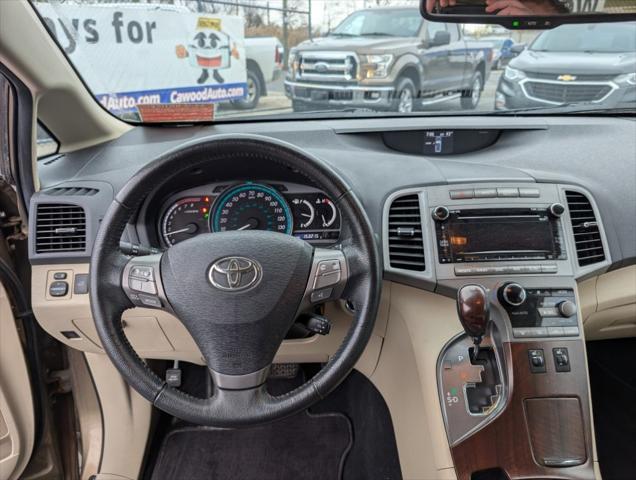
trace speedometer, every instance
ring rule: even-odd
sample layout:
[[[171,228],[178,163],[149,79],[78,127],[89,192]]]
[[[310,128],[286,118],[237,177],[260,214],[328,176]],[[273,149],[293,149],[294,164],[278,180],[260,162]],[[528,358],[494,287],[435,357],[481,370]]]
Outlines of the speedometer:
[[[293,223],[292,215],[289,206],[277,190],[268,186],[260,184],[245,184],[229,188],[219,197],[215,205],[214,213],[211,219],[211,229],[215,232],[234,230],[265,230],[282,233],[291,234]]]

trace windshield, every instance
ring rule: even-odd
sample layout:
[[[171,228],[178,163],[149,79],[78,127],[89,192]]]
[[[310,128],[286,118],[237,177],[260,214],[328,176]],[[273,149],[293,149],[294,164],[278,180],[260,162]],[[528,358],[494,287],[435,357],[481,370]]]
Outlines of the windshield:
[[[536,51],[569,52],[612,53],[623,53],[634,52],[636,48],[636,24],[605,24],[583,25],[565,25],[551,31],[547,31],[540,35],[532,45],[531,49]]]
[[[465,25],[424,21],[419,12],[419,0],[90,0],[31,0],[43,22],[98,103],[110,113],[131,123],[182,123],[282,119],[300,120],[328,118],[418,116],[469,114],[526,114],[625,109],[636,107],[636,22],[562,26],[549,31],[509,30],[496,25]],[[608,0],[599,4],[616,5]]]
[[[345,35],[354,36],[377,35],[384,35],[400,37],[413,37],[417,35],[422,23],[422,19],[417,9],[403,9],[389,10],[379,9],[377,10],[366,10],[352,14],[333,30],[332,35]]]

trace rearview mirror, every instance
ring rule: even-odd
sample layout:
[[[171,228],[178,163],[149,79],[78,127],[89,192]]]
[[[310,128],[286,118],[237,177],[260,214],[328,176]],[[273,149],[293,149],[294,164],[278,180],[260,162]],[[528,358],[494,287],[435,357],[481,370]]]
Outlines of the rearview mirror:
[[[423,17],[430,21],[473,24],[497,24],[510,29],[549,29],[565,23],[587,23],[618,22],[636,20],[636,0],[475,0],[421,0],[420,8]]]
[[[429,43],[429,47],[435,47],[442,46],[450,44],[451,37],[450,32],[446,31],[437,31],[434,36],[434,37]]]

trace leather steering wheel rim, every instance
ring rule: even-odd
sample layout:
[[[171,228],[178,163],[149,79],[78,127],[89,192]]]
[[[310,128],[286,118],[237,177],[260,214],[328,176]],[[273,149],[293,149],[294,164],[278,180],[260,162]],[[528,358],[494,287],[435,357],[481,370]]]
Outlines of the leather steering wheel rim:
[[[368,218],[360,202],[340,175],[323,162],[282,143],[250,136],[215,138],[194,142],[160,157],[137,172],[118,193],[104,216],[94,244],[90,269],[90,295],[92,312],[97,331],[105,351],[126,382],[156,407],[174,416],[196,424],[223,427],[249,426],[278,419],[303,410],[327,395],[349,374],[365,348],[372,333],[378,310],[381,286],[381,265],[377,242]],[[267,393],[264,383],[249,389],[215,388],[214,396],[205,399],[194,397],[170,386],[155,374],[136,353],[125,336],[121,322],[122,312],[134,306],[122,287],[124,271],[131,258],[120,252],[119,243],[126,225],[152,191],[180,172],[214,163],[215,159],[272,161],[299,172],[333,199],[341,213],[341,236],[333,250],[344,255],[348,275],[346,285],[340,297],[352,303],[354,315],[351,325],[340,347],[317,374],[298,388],[281,396],[273,397]],[[215,234],[206,234],[212,236],[204,241],[212,242]]]

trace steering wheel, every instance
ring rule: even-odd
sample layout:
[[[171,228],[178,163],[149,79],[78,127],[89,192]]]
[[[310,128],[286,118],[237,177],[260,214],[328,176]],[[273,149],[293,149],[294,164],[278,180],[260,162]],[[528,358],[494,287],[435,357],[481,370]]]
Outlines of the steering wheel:
[[[191,423],[221,427],[248,426],[271,421],[301,411],[327,395],[348,375],[366,346],[371,335],[378,310],[381,282],[381,269],[377,244],[369,221],[360,203],[342,178],[327,165],[286,145],[251,137],[235,137],[231,139],[214,139],[191,144],[157,159],[136,173],[119,192],[104,216],[94,244],[90,268],[90,300],[95,325],[105,351],[128,384],[159,409]],[[219,160],[235,162],[274,162],[300,173],[334,200],[342,215],[341,238],[332,248],[316,248],[295,237],[267,231],[237,231],[203,234],[179,243],[160,254],[132,257],[123,254],[118,247],[126,225],[151,191],[188,169],[211,167]],[[123,332],[121,317],[124,311],[135,306],[160,309],[173,313],[184,325],[201,351],[214,383],[213,395],[207,398],[196,398],[170,386],[155,374],[134,351]],[[338,298],[346,299],[353,304],[354,317],[351,326],[338,350],[315,376],[289,393],[274,397],[267,392],[265,382],[276,353],[299,312],[307,307]]]

